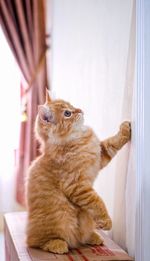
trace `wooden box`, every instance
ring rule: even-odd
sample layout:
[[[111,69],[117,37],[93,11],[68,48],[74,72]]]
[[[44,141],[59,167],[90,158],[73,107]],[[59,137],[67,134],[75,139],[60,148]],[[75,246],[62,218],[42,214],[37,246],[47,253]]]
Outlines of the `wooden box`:
[[[58,255],[51,253],[45,252],[38,249],[28,248],[25,243],[25,234],[26,216],[26,212],[15,212],[11,213],[5,214],[4,221],[5,225],[4,229],[5,239],[5,245],[6,261],[54,261],[54,260],[58,261],[62,260],[63,261],[92,261],[109,260],[107,261],[116,260],[134,260],[128,256],[123,250],[104,234],[101,230],[100,233],[104,239],[104,246],[85,246],[78,249],[73,249],[67,254],[62,255]]]

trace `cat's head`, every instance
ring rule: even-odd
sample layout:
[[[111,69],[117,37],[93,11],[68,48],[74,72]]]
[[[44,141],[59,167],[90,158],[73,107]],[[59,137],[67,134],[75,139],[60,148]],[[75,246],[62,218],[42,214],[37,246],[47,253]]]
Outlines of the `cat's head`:
[[[63,100],[58,99],[56,100],[51,100],[48,91],[47,91],[45,104],[39,106],[38,111],[38,113],[36,121],[36,133],[38,138],[46,140],[50,138],[54,143],[58,143],[62,141],[68,140],[76,136],[76,134],[81,128],[83,124],[83,114],[82,110],[74,107],[69,103]]]

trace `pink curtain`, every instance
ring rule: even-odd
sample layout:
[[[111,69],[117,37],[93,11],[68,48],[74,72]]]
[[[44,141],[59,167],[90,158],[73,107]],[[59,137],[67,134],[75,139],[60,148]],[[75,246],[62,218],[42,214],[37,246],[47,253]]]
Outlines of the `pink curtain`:
[[[37,112],[37,105],[44,103],[45,87],[49,84],[47,83],[46,60],[46,52],[47,48],[46,43],[45,20],[45,0],[0,0],[0,22],[11,49],[21,70],[26,83],[22,87],[22,101],[24,102],[23,115],[24,116],[21,123],[19,150],[17,154],[17,175],[16,198],[19,203],[24,204],[24,181],[27,169],[30,163],[37,155],[37,144],[34,138],[34,123]]]

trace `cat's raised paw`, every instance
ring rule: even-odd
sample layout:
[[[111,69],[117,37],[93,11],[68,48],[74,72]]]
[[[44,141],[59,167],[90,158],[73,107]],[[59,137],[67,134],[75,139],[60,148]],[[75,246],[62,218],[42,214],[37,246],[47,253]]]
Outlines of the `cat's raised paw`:
[[[50,240],[46,243],[45,242],[44,246],[41,248],[45,251],[51,252],[57,254],[63,254],[68,252],[68,245],[64,240],[58,239],[52,239]]]
[[[103,240],[97,232],[93,232],[90,237],[87,243],[87,244],[94,245],[102,245],[104,241]]]
[[[126,137],[128,141],[131,139],[131,123],[128,121],[124,121],[120,126],[120,134],[125,137]]]

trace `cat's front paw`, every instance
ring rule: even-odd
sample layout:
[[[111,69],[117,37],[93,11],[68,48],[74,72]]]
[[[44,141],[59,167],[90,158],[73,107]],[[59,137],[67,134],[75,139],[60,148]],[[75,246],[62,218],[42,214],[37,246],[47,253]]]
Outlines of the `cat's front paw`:
[[[122,136],[126,138],[128,142],[131,138],[131,123],[128,121],[124,121],[120,126],[120,131],[119,132],[121,135]]]
[[[99,222],[99,227],[104,230],[110,230],[112,227],[112,222],[111,218],[106,218],[108,219],[104,219]]]

